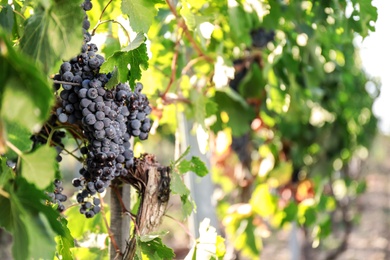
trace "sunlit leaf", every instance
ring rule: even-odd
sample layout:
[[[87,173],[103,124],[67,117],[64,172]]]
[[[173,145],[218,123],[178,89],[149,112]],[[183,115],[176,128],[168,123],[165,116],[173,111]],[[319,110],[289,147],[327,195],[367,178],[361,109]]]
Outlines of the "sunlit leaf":
[[[201,158],[194,156],[192,156],[190,160],[182,160],[177,167],[178,167],[179,172],[182,174],[190,171],[201,177],[202,177],[208,174],[209,172],[204,162],[199,159]]]
[[[130,20],[130,25],[135,32],[140,32],[147,33],[151,25],[154,18],[157,14],[157,10],[154,4],[162,2],[159,0],[122,0],[121,8],[123,13],[128,15]]]
[[[175,255],[172,249],[163,244],[161,238],[157,237],[152,240],[143,242],[144,241],[138,241],[138,246],[140,246],[142,254],[142,259],[160,260],[165,259],[172,259],[176,256]]]
[[[118,82],[114,82],[113,86],[114,85],[120,82],[125,82],[129,81],[130,86],[132,87],[135,85],[135,81],[140,79],[142,74],[141,68],[146,70],[148,67],[148,58],[146,48],[146,46],[143,42],[138,48],[128,51],[118,51],[108,58],[101,68],[101,72],[110,73],[116,66],[117,72],[117,76]]]

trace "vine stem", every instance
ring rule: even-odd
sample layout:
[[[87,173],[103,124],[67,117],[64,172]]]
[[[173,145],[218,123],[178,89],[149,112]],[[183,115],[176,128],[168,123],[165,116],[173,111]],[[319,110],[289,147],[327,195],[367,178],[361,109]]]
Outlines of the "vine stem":
[[[102,21],[99,20],[98,22],[93,29],[91,35],[94,36],[97,29],[101,24],[107,23],[109,22],[116,23],[121,26],[125,33],[126,33],[129,43],[131,42],[131,38],[127,30],[124,26],[123,24],[118,21],[111,19],[110,20],[106,20]]]
[[[53,80],[53,83],[59,84],[70,85],[77,86],[81,86],[81,84],[72,82],[68,82],[64,81]]]
[[[91,36],[94,36],[97,29],[101,24],[107,23],[109,22],[116,23],[121,26],[125,33],[126,33],[128,40],[129,44],[131,42],[131,38],[127,30],[121,23],[117,21],[112,19],[108,20],[106,20],[102,21],[103,16],[106,11],[108,7],[112,2],[114,0],[110,0],[105,6],[103,9],[101,14],[100,15],[99,19],[97,23],[94,27],[91,33]]]
[[[102,19],[103,15],[110,4],[111,4],[112,0],[109,0],[108,2],[102,11],[102,12],[99,18],[99,21]]]
[[[7,139],[6,142],[7,146],[11,148],[19,157],[23,157],[23,153],[14,145],[9,141]]]
[[[83,159],[78,157],[64,147],[63,146],[63,151],[64,151],[68,154],[75,158],[77,161],[82,162],[83,162]],[[50,139],[45,137],[47,136],[41,135],[43,134],[38,135],[46,139],[49,142],[46,144],[51,144],[51,143],[57,146],[61,146],[60,145],[52,140],[48,140]]]
[[[186,37],[190,42],[199,56],[204,57],[208,62],[213,63],[214,61],[211,57],[205,54],[199,46],[191,34],[186,24],[183,19],[183,21],[178,23],[178,26],[182,28],[184,33],[185,33]],[[177,19],[181,18],[179,14],[177,12],[175,8],[169,0],[166,0],[166,2],[169,8],[172,13],[176,18]]]
[[[0,195],[8,199],[10,198],[10,194],[9,193],[5,191],[0,187]]]
[[[179,45],[181,38],[181,34],[179,34],[177,39],[175,43],[175,50],[172,61],[171,66],[171,73],[169,82],[163,94],[162,93],[162,98],[165,99],[166,94],[167,94],[176,78],[177,63],[179,51]]]
[[[183,223],[173,217],[169,215],[165,214],[166,217],[171,219],[181,226],[183,229],[191,239],[195,241],[196,239],[193,235]]]
[[[189,61],[186,66],[182,69],[182,73],[180,74],[184,75],[187,74],[188,70],[198,62],[203,59],[205,59],[205,57],[204,56],[200,56],[198,57],[197,57]]]

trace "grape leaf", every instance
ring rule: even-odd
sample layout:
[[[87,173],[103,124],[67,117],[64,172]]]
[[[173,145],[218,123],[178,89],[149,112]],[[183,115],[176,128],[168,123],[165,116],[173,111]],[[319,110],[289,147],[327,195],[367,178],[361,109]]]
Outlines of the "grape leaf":
[[[192,212],[196,212],[196,205],[194,201],[193,201],[189,195],[184,195],[180,197],[182,203],[182,207],[181,212],[182,210],[183,218],[185,219],[189,216],[190,216]]]
[[[101,67],[100,71],[103,73],[108,73],[112,71],[116,66],[117,70],[117,78],[118,82],[115,82],[114,86],[115,85],[120,82],[124,82],[129,81],[130,86],[132,87],[135,85],[135,81],[140,79],[142,74],[141,68],[146,70],[148,67],[148,58],[147,53],[146,44],[142,43],[138,48],[128,51],[117,51],[105,61]]]
[[[171,164],[171,168],[175,167],[174,166],[179,164],[184,158],[185,157],[189,154],[190,150],[190,146],[189,145],[186,149],[175,162]]]
[[[228,9],[229,21],[228,19],[231,33],[231,37],[233,38],[235,42],[240,43],[242,43],[248,46],[250,45],[252,41],[250,35],[251,26],[252,26],[249,13],[245,11],[242,7],[237,5]]]
[[[32,61],[20,53],[15,51],[11,43],[8,39],[6,34],[0,29],[0,46],[1,44],[0,58],[2,61],[0,64],[0,82],[3,82],[0,86],[0,114],[4,121],[6,132],[11,133],[7,127],[17,124],[16,128],[25,129],[31,132],[37,129],[45,121],[49,114],[50,109],[54,101],[51,87],[40,69],[37,68]],[[25,130],[23,130],[23,143],[28,143],[25,139]]]
[[[0,207],[2,210],[2,216],[0,219],[0,226],[5,228],[9,232],[13,235],[13,240],[14,240],[12,248],[13,255],[15,259],[28,259],[29,252],[25,249],[28,248],[29,243],[29,239],[25,224],[23,220],[24,214],[25,214],[15,200],[18,198],[11,196],[7,198],[0,196]]]
[[[11,33],[14,25],[14,13],[11,5],[6,4],[1,10],[0,15],[0,27],[3,27],[7,32]]]
[[[31,138],[30,140],[31,134],[31,132],[26,128],[17,123],[12,123],[6,122],[9,120],[5,120],[5,126],[7,130],[6,137],[7,140],[17,147],[20,151],[25,152],[31,149],[32,143]],[[9,159],[18,157],[17,156],[17,154],[13,151],[9,149],[6,154]]]
[[[55,65],[56,61],[61,59],[68,60],[73,56],[78,53],[81,47],[83,39],[82,30],[82,22],[84,15],[80,5],[80,1],[57,0],[59,1],[50,1],[51,5],[46,8],[43,7],[34,9],[35,13],[27,21],[24,34],[20,42],[21,50],[42,64],[45,72],[49,72],[51,68]]]
[[[174,259],[175,255],[172,249],[163,244],[161,239],[162,238],[158,237],[157,238],[144,242],[140,240],[138,240],[138,245],[141,249],[142,257],[143,255],[142,259],[151,259],[155,260],[166,259]]]
[[[164,231],[160,232],[154,232],[144,235],[140,236],[140,241],[144,242],[148,242],[154,239],[163,237],[164,236],[168,234],[168,231]]]
[[[87,232],[97,233],[101,234],[102,233],[107,233],[106,225],[105,227],[104,223],[103,218],[104,217],[102,213],[96,215],[90,219],[86,219],[84,215],[79,213],[79,207],[72,207],[66,210],[66,214],[68,221],[67,226],[72,232],[73,237],[76,239],[82,239]],[[81,226],[80,223],[84,223]],[[107,212],[107,209],[104,210]]]
[[[203,161],[202,161],[198,158],[200,157],[192,156],[191,160],[182,160],[178,166],[178,169],[181,174],[185,173],[190,171],[201,177],[203,177],[208,174],[209,171]]]
[[[227,124],[232,130],[232,136],[238,136],[242,135],[246,133],[250,130],[250,122],[254,119],[255,115],[254,110],[250,107],[248,105],[238,94],[233,91],[229,89],[224,89],[226,90],[216,91],[215,95],[214,100],[218,105],[218,109],[221,111],[225,111],[229,117],[229,120]]]
[[[19,177],[11,182],[5,183],[4,190],[9,194],[8,198],[0,196],[0,206],[2,210],[2,216],[0,219],[0,226],[5,227],[14,237],[13,254],[15,259],[28,259],[32,258],[37,259],[53,259],[55,250],[55,245],[54,241],[55,233],[65,236],[71,237],[69,231],[64,230],[60,222],[56,221],[60,214],[56,210],[44,204],[47,197],[42,191],[37,189],[34,185],[29,183],[23,177]],[[69,239],[72,243],[74,239]]]
[[[137,48],[143,43],[144,43],[146,38],[145,37],[144,33],[138,33],[136,37],[131,41],[129,45],[122,49],[124,51],[129,51],[133,50]]]
[[[67,226],[68,221],[64,218],[61,218],[60,222],[61,222],[64,231],[65,231],[63,235],[60,235],[56,237],[57,246],[56,251],[57,249],[58,254],[62,256],[62,259],[73,259],[72,253],[71,253],[70,249],[74,247],[74,239],[71,234],[69,229]]]
[[[21,156],[22,160],[22,175],[30,182],[36,185],[38,188],[43,189],[49,185],[53,181],[55,174],[55,168],[56,158],[57,154],[54,148],[46,146],[42,146],[33,152],[28,154],[24,154]]]
[[[152,23],[154,18],[157,14],[157,10],[154,5],[163,1],[157,0],[122,0],[121,11],[129,16],[130,24],[131,28],[136,32],[140,32],[147,33]]]
[[[215,103],[202,93],[194,89],[190,92],[191,107],[190,105],[190,109],[186,110],[186,113],[189,118],[193,117],[197,123],[199,123],[206,131],[207,129],[205,123],[205,119],[216,111],[217,111],[217,104]]]
[[[170,185],[171,191],[173,194],[177,194],[181,196],[189,195],[190,193],[189,189],[187,187],[184,183],[181,177],[176,171],[172,171],[171,176],[171,183]]]
[[[4,186],[6,186],[9,180],[13,178],[13,175],[11,169],[8,167],[6,163],[7,159],[6,157],[0,157],[0,189],[4,190]],[[6,193],[2,194],[0,196],[6,196]],[[1,217],[0,220],[1,222]]]
[[[172,171],[171,176],[171,181],[170,185],[171,191],[174,194],[178,194],[180,197],[182,204],[182,209],[183,217],[185,218],[189,216],[192,212],[195,207],[195,205],[191,199],[190,195],[190,191],[185,184],[182,179],[180,174],[175,171]]]

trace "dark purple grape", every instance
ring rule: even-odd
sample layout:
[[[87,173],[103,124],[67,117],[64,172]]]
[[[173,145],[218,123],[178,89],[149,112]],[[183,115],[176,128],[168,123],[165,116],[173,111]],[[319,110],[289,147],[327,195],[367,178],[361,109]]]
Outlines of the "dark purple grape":
[[[94,125],[94,129],[97,130],[102,130],[104,128],[104,124],[103,121],[96,121],[96,123]]]
[[[86,124],[90,125],[94,125],[96,122],[96,118],[94,114],[88,114],[85,118],[85,120]]]
[[[91,105],[92,101],[86,98],[82,98],[84,99],[81,99],[80,103],[80,107],[83,108],[85,108],[89,106],[90,103]]]
[[[101,209],[100,207],[96,205],[96,206],[93,207],[92,210],[95,214],[99,213]]]
[[[58,116],[58,120],[62,123],[66,123],[68,120],[68,116],[64,113],[62,113]]]
[[[139,139],[141,140],[145,140],[148,139],[148,133],[147,132],[143,132],[141,131],[139,135]]]
[[[72,72],[68,71],[66,71],[66,72],[62,74],[62,80],[69,82],[72,82],[74,76]]]
[[[91,210],[86,212],[85,213],[86,218],[91,218],[95,215],[94,211]]]
[[[87,97],[91,99],[95,99],[98,95],[98,93],[97,89],[93,88],[90,88],[89,90],[88,88]]]
[[[81,180],[78,178],[74,178],[72,181],[72,185],[77,188],[78,187],[82,186],[81,185]]]
[[[141,122],[138,120],[132,120],[130,124],[131,128],[134,129],[139,129],[141,126]]]

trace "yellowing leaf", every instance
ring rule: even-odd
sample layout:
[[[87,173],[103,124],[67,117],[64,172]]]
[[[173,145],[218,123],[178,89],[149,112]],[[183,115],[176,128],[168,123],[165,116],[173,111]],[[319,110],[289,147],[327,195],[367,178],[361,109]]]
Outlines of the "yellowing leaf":
[[[274,213],[277,207],[277,198],[273,195],[270,193],[269,188],[267,184],[261,184],[256,187],[256,188],[253,193],[250,203],[251,204],[254,211],[255,212],[261,216],[265,217],[269,216]]]

